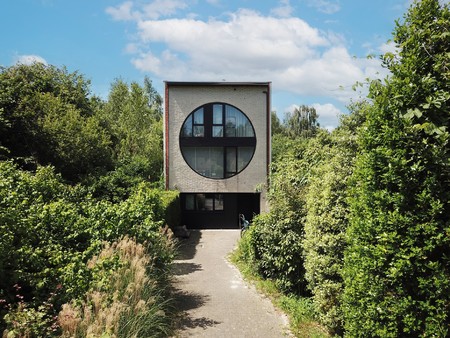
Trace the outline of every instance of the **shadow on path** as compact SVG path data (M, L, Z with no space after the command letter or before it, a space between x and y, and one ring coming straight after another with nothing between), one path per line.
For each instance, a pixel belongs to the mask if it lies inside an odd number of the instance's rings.
M203 329L220 324L220 322L204 317L194 318L187 313L191 310L199 308L209 301L210 297L208 296L192 293L185 292L181 290L175 290L175 297L177 309L180 311L180 318L178 322L177 329L182 330L190 328L195 328L199 327Z
M206 317L199 317L195 318L189 314L189 311L197 309L205 305L210 300L210 296L191 292L187 292L177 288L175 282L175 288L173 292L173 295L175 299L175 305L179 313L179 318L176 329L181 330L199 328L205 329L209 327L222 323ZM202 265L194 262L188 262L194 258L197 251L197 246L199 245L202 235L201 231L192 231L189 238L181 239L178 246L176 259L173 265L173 272L174 276L182 276L203 270Z

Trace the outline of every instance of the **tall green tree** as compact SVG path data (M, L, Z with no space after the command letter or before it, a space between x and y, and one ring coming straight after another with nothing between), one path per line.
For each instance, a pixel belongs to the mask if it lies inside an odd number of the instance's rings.
M108 168L111 164L109 144L109 137L98 123L91 108L91 98L89 90L89 81L76 72L70 73L65 69L39 63L28 65L20 64L6 68L0 68L0 150L4 157L14 159L25 167L32 168L38 164L43 165L52 164L67 179L74 181L87 174L100 168Z
M445 337L450 335L450 163L449 155L450 87L450 11L448 3L442 4L437 0L423 0L414 2L402 22L398 22L394 34L394 41L398 48L398 54L389 53L384 56L384 64L393 74L383 82L373 82L370 88L370 95L374 103L360 137L361 154L357 161L355 170L353 196L350 201L351 213L348 235L349 246L345 256L344 278L345 282L344 303L345 326L348 336L355 337L411 337L428 336Z
M146 177L152 181L158 180L162 172L163 161L162 130L162 97L157 93L149 79L145 78L143 87L136 82L129 84L118 78L112 85L109 96L101 114L102 123L109 131L112 136L114 152L114 156L119 163L139 162L146 168Z
M319 321L333 334L341 335L343 331L343 319L341 301L344 285L342 274L344 251L346 247L346 232L349 225L348 185L354 166L354 162L358 149L356 141L357 134L364 118L365 111L371 106L365 101L360 101L349 106L350 114L342 117L339 126L331 133L319 133L317 137L323 138L329 142L322 142L323 147L317 147L316 151L322 154L321 161L313 167L306 195L306 212L304 230L304 237L302 242L305 270L305 276L312 294L312 298L317 310Z
M305 105L301 105L300 107L294 109L293 113L287 113L285 119L284 123L286 130L287 135L293 138L300 137L311 137L315 135L320 126L317 120L318 119L318 115L314 107L309 107Z

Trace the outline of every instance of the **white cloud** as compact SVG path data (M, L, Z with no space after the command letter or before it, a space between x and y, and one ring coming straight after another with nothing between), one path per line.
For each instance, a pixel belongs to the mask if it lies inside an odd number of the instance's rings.
M285 91L303 96L326 97L346 104L357 95L352 89L353 84L368 77L383 77L384 71L378 59L355 58L350 55L344 37L332 32L319 31L300 18L280 15L263 15L258 12L246 9L241 9L226 16L204 20L187 14L171 18L157 19L160 15L171 15L184 7L179 1L168 1L173 5L164 12L157 9L164 1L154 1L146 7L140 7L138 16L134 15L131 5L123 10L124 18L135 17L137 32L132 41L125 50L132 55L132 63L136 68L165 80L188 81L217 81L223 79L230 81L271 81L278 91ZM154 18L144 18L151 4L155 10ZM321 5L338 6L337 2L321 1ZM288 0L279 1L281 7L291 5ZM329 112L331 108L320 106L321 111Z
M271 14L278 17L288 17L292 14L293 10L292 6L290 5L290 1L288 0L280 0L280 6L275 8L271 10Z
M169 16L174 14L180 9L184 9L188 6L185 1L177 0L156 0L148 4L143 7L143 17L147 19L157 19L163 16Z
M127 1L121 4L117 7L107 7L106 12L111 15L114 20L120 21L141 20L150 19L154 20L163 17L170 16L174 14L179 10L187 7L186 1L178 0L156 0L147 4L140 6L140 8L133 11L133 7L134 5L132 1Z
M19 64L30 65L34 63L41 63L45 65L47 65L48 64L46 60L40 56L36 55L18 55L16 58L15 63Z
M332 104L330 103L322 104L316 103L312 105L316 110L319 116L318 120L321 126L322 127L330 131L334 129L338 124L340 115L343 115L343 112Z
M308 6L315 8L320 12L327 14L332 14L338 12L341 8L338 0L308 0Z
M126 21L139 19L140 17L139 13L135 11L132 11L133 4L131 1L127 1L116 7L108 7L107 6L106 11L114 20L121 21Z

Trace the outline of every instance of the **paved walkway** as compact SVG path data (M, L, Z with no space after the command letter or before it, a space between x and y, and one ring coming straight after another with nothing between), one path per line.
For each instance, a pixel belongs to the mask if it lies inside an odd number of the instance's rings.
M180 328L177 337L287 337L287 321L284 316L275 309L270 301L257 293L254 287L244 282L239 272L226 258L235 246L240 234L239 230L203 230L201 231L192 231L189 239L183 241L180 250L180 255L175 262L175 285L179 309L183 312L183 317L180 322Z

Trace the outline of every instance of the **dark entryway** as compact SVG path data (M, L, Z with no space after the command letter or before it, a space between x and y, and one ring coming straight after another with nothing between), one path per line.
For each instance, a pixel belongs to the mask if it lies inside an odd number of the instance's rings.
M181 193L182 223L191 229L239 229L239 222L238 220L239 214L244 214L247 220L251 220L253 216L260 213L260 193L226 193L222 194L218 193Z

